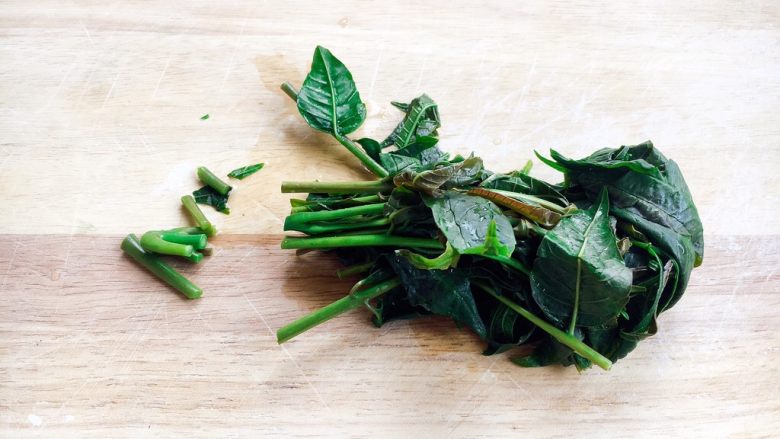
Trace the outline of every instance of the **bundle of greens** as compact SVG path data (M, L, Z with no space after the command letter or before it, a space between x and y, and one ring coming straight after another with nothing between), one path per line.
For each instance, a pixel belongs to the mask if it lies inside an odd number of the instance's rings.
M347 266L338 276L362 275L348 295L278 330L278 342L283 342L350 309L366 306L372 313L375 326L394 319L434 314L451 317L487 342L486 355L528 343L534 348L529 354L512 360L520 366L573 365L582 370L594 364L606 369L636 347L639 341L657 332L657 315L673 306L684 293L692 268L701 263L703 252L702 225L679 167L647 142L638 145L602 149L579 161L551 151L552 158L538 158L565 175L563 184L551 184L529 176L530 163L518 171L497 173L486 170L480 157L451 157L437 147L440 119L436 103L424 94L407 103L392 102L405 117L384 141L346 137L361 125L367 114L349 70L325 48L317 46L310 71L299 92L287 82L281 88L296 101L299 112L311 127L331 134L380 179L366 182L284 182L282 193L309 193L305 199L291 199L292 211L285 221L284 230L302 232L307 236L289 236L281 242L284 249L319 249L334 252Z

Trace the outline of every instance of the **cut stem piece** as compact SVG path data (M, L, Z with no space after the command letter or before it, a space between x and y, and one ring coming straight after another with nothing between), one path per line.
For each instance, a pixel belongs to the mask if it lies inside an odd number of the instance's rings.
M201 250L207 246L207 236L203 233L195 234L179 233L172 231L159 231L161 239L168 242L192 246L196 250Z
M191 282L169 265L156 256L152 254L145 252L136 236L130 233L122 242L121 248L127 255L161 280L183 294L190 299L195 299L201 297L203 291Z
M198 227L178 227L180 228L175 228L163 231L163 232L167 233L178 234L185 234L193 235L204 234L204 231Z
M191 262L196 264L201 262L204 256L203 253L197 252L193 252L190 256L185 258L186 259Z
M216 228L209 221L198 206L194 199L191 195L186 195L181 198L181 201L185 209L189 214L192 219L201 230L209 237L214 236L217 232Z
M220 194L224 196L228 194L231 191L232 187L223 181L212 172L205 167L202 166L197 168L197 175L201 182L210 187Z
M140 242L141 247L148 252L177 256L187 257L191 256L194 250L192 245L180 243L170 242L163 239L160 231L148 231L142 235Z

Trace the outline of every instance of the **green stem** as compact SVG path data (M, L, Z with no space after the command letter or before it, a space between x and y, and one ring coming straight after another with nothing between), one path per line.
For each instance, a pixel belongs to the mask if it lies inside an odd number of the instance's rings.
M381 227L379 228L370 228L355 230L346 230L338 233L339 236L366 235L383 235L387 236L393 232L387 227Z
M162 231L166 233L177 234L184 234L197 235L202 234L205 232L198 227L181 227Z
M209 170L205 167L202 166L197 168L197 175L200 180L206 185L212 188L220 194L224 196L228 194L231 191L232 187L223 181Z
M555 327L509 299L497 293L489 286L477 281L472 281L472 283L495 298L502 303L519 314L564 345L572 349L574 352L605 370L609 370L612 364L610 360L575 337Z
M207 243L207 239L206 235L202 233L196 234L179 233L170 231L158 231L161 239L168 242L192 246L195 250L200 250L206 247Z
M202 290L191 282L169 265L154 255L144 251L136 235L130 234L122 241L121 248L126 254L161 280L183 294L190 299L196 299L202 295Z
M284 230L287 231L299 231L311 235L329 233L352 230L374 228L388 225L390 222L389 218L379 218L374 220L344 223L327 223L323 224L317 223L313 224L309 223L285 223Z
M300 334L339 315L363 305L368 301L385 293L399 286L400 282L398 278L394 278L380 283L376 285L354 293L344 297L285 326L281 328L277 331L277 340L279 344L283 343Z
M194 250L192 245L187 245L179 243L171 242L162 239L160 231L148 231L141 236L140 243L141 247L148 252L177 256L187 257L191 256Z
M390 174L383 167L372 158L358 145L350 139L343 135L335 133L332 133L334 138L361 161L370 171L380 178L385 178Z
M371 195L368 196L348 198L340 201L334 201L323 203L315 201L300 200L306 203L291 208L291 213L310 212L324 210L330 210L334 208L347 207L358 205L371 204L382 201L379 195Z
M568 330L569 335L573 335L576 327L576 323L579 310L580 293L581 283L582 257L582 253L585 247L585 241L583 241L583 246L579 253L577 257L577 266L575 286L575 293L574 304L572 312L572 316ZM587 230L586 232L586 240L587 238Z
M310 212L304 212L293 214L287 217L285 223L300 223L320 221L331 221L361 215L378 215L384 213L385 203L376 203L367 205L351 207L341 209Z
M311 181L307 182L295 181L288 181L282 182L281 189L281 193L317 193L340 194L365 193L377 193L387 191L393 188L393 185L389 182L379 180L375 181L343 182L325 182Z
M485 189L508 197L509 197L518 199L522 201L529 201L537 204L548 209L560 214L565 214L566 212L565 208L551 202L531 195L515 192L490 188L492 189Z
M329 249L343 247L354 247L387 246L416 248L414 247L440 249L444 248L440 242L434 239L410 237L397 236L381 234L370 234L366 235L352 235L329 237L288 237L284 238L281 244L281 249Z
M212 225L198 206L194 199L191 195L184 195L181 199L183 206L197 226L209 237L213 236L217 233L216 228Z
M283 91L283 92L289 96L292 100L297 102L298 95L298 91L295 89L293 85L288 82L283 82L280 87Z
M299 231L309 234L327 233L342 230L352 230L361 228L376 227L381 227L389 224L390 220L385 217L367 221L359 220L348 223L321 223L329 221L335 221L358 216L367 216L378 215L384 213L385 203L377 203L368 205L358 206L335 210L330 210L311 212L304 212L292 214L285 219L284 230L288 231L292 230Z
M351 276L355 274L362 273L369 270L376 262L369 262L362 264L357 264L343 269L336 272L337 276L341 279L345 277Z

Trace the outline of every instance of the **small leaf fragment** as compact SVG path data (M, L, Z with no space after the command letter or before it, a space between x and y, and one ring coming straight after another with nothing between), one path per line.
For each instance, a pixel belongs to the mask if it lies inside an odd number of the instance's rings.
M218 211L225 214L229 214L230 211L227 205L228 197L227 195L222 195L210 186L204 186L192 193L195 200L198 204L209 205L213 207Z
M228 172L228 177L237 179L242 180L248 176L252 175L260 170L264 167L264 163L259 163L255 164L242 167L235 169L229 173Z

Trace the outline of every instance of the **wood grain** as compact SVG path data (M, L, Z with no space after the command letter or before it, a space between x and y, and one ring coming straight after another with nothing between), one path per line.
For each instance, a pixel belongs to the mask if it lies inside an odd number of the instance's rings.
M327 46L348 65L369 108L368 122L355 135L384 138L401 117L390 100L408 100L425 91L440 103L442 148L454 153L477 152L492 170L521 168L536 150L555 148L576 158L599 148L652 140L681 166L699 207L708 234L780 234L776 211L765 207L780 204L780 114L780 29L780 3L770 1L736 6L724 1L695 2L659 1L646 6L563 1L534 6L523 2L398 2L391 10L339 1L314 9L307 3L209 2L103 3L3 1L0 17L0 80L9 85L0 90L0 190L6 215L0 216L0 229L8 233L123 233L183 222L177 199L197 185L193 169L204 164L220 174L252 162L266 162L265 170L240 184L232 200L235 216L216 216L220 230L232 233L280 233L289 195L279 195L279 182L285 179L369 179L352 157L330 138L307 127L278 86L285 80L298 85L304 80L315 44ZM534 174L555 180L560 176L536 162ZM750 229L734 227L743 217L752 220ZM46 207L29 216L31 204ZM736 198L741 209L729 208Z
M762 1L548 2L276 2L239 1L73 2L15 0L0 3L0 314L0 437L488 437L774 437L780 426L779 316L780 207L780 2ZM651 140L681 165L701 214L707 236L705 264L694 272L687 296L660 320L661 330L608 373L557 368L519 370L503 355L483 358L479 341L442 318L393 323L377 330L368 324L365 311L351 313L279 348L272 332L288 321L345 293L350 285L333 277L334 261L317 253L298 258L277 248L289 195L278 194L281 180L371 178L338 144L306 127L278 86L283 81L302 82L315 44L327 46L351 68L370 116L356 135L384 138L400 117L388 103L426 92L440 103L442 147L454 153L476 152L492 170L520 168L536 149L554 148L577 158L596 148ZM255 161L267 163L262 172L236 184L231 216L210 215L223 233L212 261L187 271L207 291L202 301L184 301L122 257L117 247L123 234L184 224L178 198L197 187L194 169L205 164L220 174ZM533 175L555 180L559 175L538 165Z
M312 253L299 257L278 248L278 236L226 236L215 241L218 250L209 262L185 270L205 291L203 299L189 302L158 283L117 251L121 236L0 236L3 300L0 304L0 423L8 437L58 436L131 437L191 436L236 437L325 435L344 437L504 437L528 434L535 437L593 436L771 437L780 425L777 381L780 376L779 285L780 238L707 236L708 262L695 272L683 301L661 317L659 334L647 340L609 372L593 369L579 375L574 368L521 369L510 363L507 354L485 357L478 339L446 319L431 318L394 322L376 330L369 322L367 310L353 312L279 347L273 331L296 317L346 294L351 282L335 277L336 262L327 255Z

